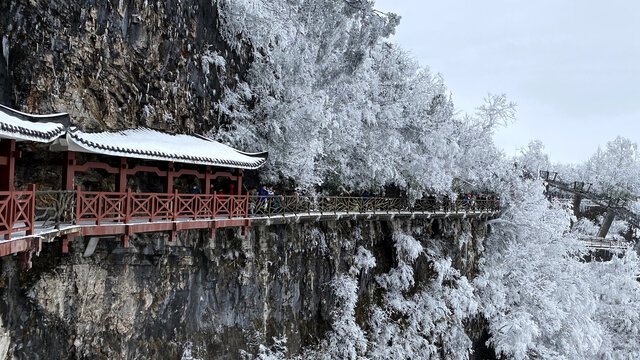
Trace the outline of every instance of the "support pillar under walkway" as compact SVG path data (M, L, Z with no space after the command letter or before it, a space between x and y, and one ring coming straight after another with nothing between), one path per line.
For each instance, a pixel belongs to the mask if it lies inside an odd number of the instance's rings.
M608 233L609 230L615 217L615 213L611 210L610 209L607 213L604 221L597 236L601 238L605 238Z

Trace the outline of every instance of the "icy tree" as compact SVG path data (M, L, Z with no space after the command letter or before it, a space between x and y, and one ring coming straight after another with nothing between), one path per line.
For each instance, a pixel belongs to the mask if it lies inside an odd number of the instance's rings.
M599 349L598 357L604 359L633 359L640 358L640 346L636 340L640 334L640 284L637 278L640 271L640 262L636 253L629 250L622 258L613 257L610 262L595 262L588 264L592 291L598 302L595 311L595 320L603 329L602 342Z
M407 191L411 197L420 197L424 190L449 191L454 179L462 179L476 185L485 180L495 159L502 157L490 140L493 129L513 117L514 106L502 96L490 96L475 116L459 118L440 78L418 64L402 50L384 40L394 29L398 18L391 14L382 14L374 10L371 2L329 1L313 0L292 2L259 0L249 2L221 1L220 12L227 26L223 28L228 42L237 42L242 38L252 48L254 57L246 82L234 91L227 91L219 110L235 121L221 131L218 136L243 148L270 151L270 160L261 173L267 182L293 181L300 189L310 189L319 184L329 189L341 186L351 191L380 190L386 185L394 185Z
M621 137L617 137L616 139L607 143L605 150L598 149L596 153L579 169L583 181L593 183L594 188L602 193L616 197L627 197L640 194L640 157L637 144L628 139Z
M581 260L586 250L569 230L571 212L557 204L549 204L542 194L543 185L537 181L514 181L510 183L510 205L501 218L490 221L493 231L486 243L487 251L481 265L482 273L474 282L478 290L482 314L488 319L491 336L490 343L497 352L516 359L537 358L625 358L623 349L634 352L640 349L638 345L616 348L612 338L633 338L640 323L636 315L624 316L625 327L615 327L610 318L614 307L623 314L636 312L637 303L629 301L640 296L640 288L634 278L640 269L635 255L627 255L622 262L588 263ZM606 283L601 277L609 273ZM615 292L609 293L614 286Z
M541 141L537 140L529 143L526 148L522 149L519 156L515 157L516 164L523 172L523 174L531 178L536 178L541 170L549 171L551 166L548 155L544 151L544 145Z

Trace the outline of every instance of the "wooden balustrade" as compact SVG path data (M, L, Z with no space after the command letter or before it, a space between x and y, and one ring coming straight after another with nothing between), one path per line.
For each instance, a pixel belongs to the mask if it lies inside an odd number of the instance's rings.
M29 185L29 191L10 191L0 192L0 235L3 235L6 240L10 239L13 233L24 231L26 235L32 235L34 231L35 185Z
M101 192L89 192L76 188L76 212L75 221L77 225L87 221L94 222L98 225L104 222L117 222L128 223L138 220L145 220L151 222L159 220L169 220L176 221L182 219L188 220L207 219L214 219L218 217L239 218L248 218L248 195L196 194L180 194L176 192L171 194L161 193Z

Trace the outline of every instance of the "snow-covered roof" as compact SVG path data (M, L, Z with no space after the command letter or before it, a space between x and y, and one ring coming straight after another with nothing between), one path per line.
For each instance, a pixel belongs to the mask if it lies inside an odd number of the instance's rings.
M168 161L197 164L248 169L255 169L263 165L266 160L267 153L245 153L211 139L202 136L182 135L173 135L146 128L139 128L115 132L86 133L76 129L70 129L67 133L68 150L74 151L152 160Z
M63 123L50 122L53 121L64 121L69 118L66 113L48 115L33 115L20 112L0 104L0 138L10 139L14 139L18 141L30 141L46 143L52 142L66 132Z

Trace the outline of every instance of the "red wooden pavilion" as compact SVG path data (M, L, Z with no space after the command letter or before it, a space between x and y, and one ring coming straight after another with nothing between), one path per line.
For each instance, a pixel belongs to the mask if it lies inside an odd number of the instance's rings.
M41 242L34 219L36 193L34 185L29 185L28 191L14 191L15 159L22 155L15 151L15 142L20 141L50 143L49 151L62 151L64 159L61 170L62 178L61 191L75 191L74 226L61 237L61 251L67 253L69 236L121 236L123 246L128 246L129 235L140 232L168 231L173 242L177 230L207 228L214 232L217 227L242 226L245 232L250 223L248 216L248 196L242 193L243 169L257 169L266 162L267 153L245 153L208 138L196 135L174 135L144 128L113 132L87 133L68 125L68 114L37 116L21 113L0 105L0 235L4 235L4 241L0 241L0 256L19 253L23 256L23 265L28 267L31 252L40 250ZM91 169L100 169L115 176L115 192L85 191L76 181L76 175ZM158 193L136 193L127 188L127 178L142 172L154 173L163 180L163 191ZM187 194L180 194L174 187L174 179L184 175L194 176L200 180L202 188ZM220 177L227 177L235 186L237 194L221 194L210 191L212 181ZM92 161L78 162L76 153L94 154ZM113 157L118 158L117 165L113 165Z

